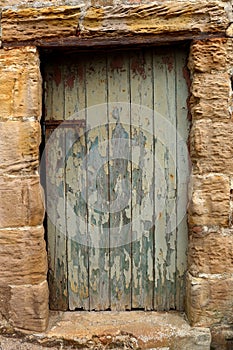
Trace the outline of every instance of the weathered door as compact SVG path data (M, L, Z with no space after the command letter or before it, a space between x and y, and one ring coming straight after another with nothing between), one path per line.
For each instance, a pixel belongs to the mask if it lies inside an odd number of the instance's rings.
M155 310L183 309L184 285L184 276L186 268L186 256L187 236L186 217L188 166L186 143L188 132L187 110L186 106L187 88L183 75L186 53L182 48L149 48L132 51L96 52L47 56L44 68L45 127L48 141L46 150L47 182L47 227L49 266L50 302L51 309L118 310L136 309Z

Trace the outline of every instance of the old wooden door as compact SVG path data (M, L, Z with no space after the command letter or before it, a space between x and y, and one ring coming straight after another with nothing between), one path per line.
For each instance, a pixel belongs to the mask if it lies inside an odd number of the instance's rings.
M184 284L187 238L186 216L188 169L188 157L186 147L188 128L186 101L187 97L187 87L183 75L186 58L185 49L179 48L155 48L97 53L55 54L47 57L44 66L44 83L45 125L48 142L46 150L47 182L47 228L49 267L50 305L52 309L65 310L130 310L135 309L156 310L183 309Z

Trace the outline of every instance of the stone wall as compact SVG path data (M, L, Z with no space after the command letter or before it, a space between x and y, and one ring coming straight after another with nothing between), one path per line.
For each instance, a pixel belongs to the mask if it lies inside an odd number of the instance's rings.
M38 53L36 47L25 47L18 49L0 50L0 134L0 152L1 156L0 171L0 294L1 314L13 327L34 330L41 330L46 327L48 316L48 291L46 278L47 268L47 259L45 246L43 225L44 211L43 200L38 172L39 158L41 105L41 79Z
M233 322L233 157L232 77L233 71L233 58L232 1L203 0L189 1L122 1L116 0L82 1L35 1L1 0L0 5L2 10L1 23L2 31L0 55L0 152L1 156L0 169L1 196L0 207L0 309L2 317L15 328L37 331L42 331L46 328L48 320L48 290L46 278L47 262L43 228L44 209L38 174L40 134L41 100L41 80L38 47L64 46L71 45L99 46L146 42L158 44L184 40L190 40L189 66L191 77L190 112L192 116L192 127L190 135L190 152L193 165L189 211L189 243L186 300L186 310L189 321L194 326L212 327L214 343L219 338L224 349L231 334L230 326Z
M187 289L187 314L191 324L198 326L204 325L210 327L214 330L219 324L232 325L233 321L233 233L232 212L233 144L232 92L233 44L232 39L212 39L205 41L194 41L191 47L189 66L192 82L191 90L190 109L192 116L192 127L190 137L190 153L193 165L192 184L192 195L189 207L189 222L190 234L189 239Z

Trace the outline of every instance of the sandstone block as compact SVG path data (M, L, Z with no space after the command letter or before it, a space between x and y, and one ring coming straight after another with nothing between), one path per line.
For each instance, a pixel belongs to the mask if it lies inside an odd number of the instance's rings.
M48 291L47 280L41 283L36 285L23 285L11 286L11 294L9 304L9 320L12 325L16 328L38 332L42 332L46 329L48 322Z
M204 41L195 41L191 47L188 66L192 72L198 71L196 72L210 72L213 70L225 70L227 61L227 41L224 37L223 39L211 39Z
M229 179L227 176L212 174L207 175L193 175L191 179L192 188L192 192L189 204L188 212L189 214L189 225L206 225L208 226L221 225L224 227L229 227L230 202L229 198L230 192L230 188Z
M191 89L192 94L190 99L191 113L194 119L198 119L205 118L221 120L226 119L231 117L230 108L229 108L231 101L231 86L230 75L227 73L216 73L218 72L210 74L209 73L201 74L194 74Z
M0 141L0 173L6 173L10 174L19 173L25 174L26 173L35 173L39 165L39 146L41 139L40 135L41 133L41 128L39 122L31 122L13 121L1 122L0 120L0 132L1 136Z
M43 195L38 176L33 176L29 177L23 178L18 177L10 178L0 178L0 228L12 227L33 226L41 225L43 221L44 215L44 210Z
M20 229L0 229L0 285L19 284L38 284L46 279L47 271L47 257L44 236L44 230L42 225L38 227L27 227Z
M194 228L191 232L189 241L188 258L188 267L189 271L192 275L197 277L201 274L233 274L233 234L225 234L221 231L219 231L212 229L207 230L203 229L200 231Z
M220 323L233 323L233 306L232 302L233 298L233 278L224 278L224 276L220 278L209 278L207 279L194 277L188 274L187 279L187 284L186 291L187 295L186 302L186 310L189 321L192 326L203 326L208 327L215 324Z
M225 32L229 22L226 11L221 3L214 1L199 0L194 2L186 1L178 2L164 1L159 3L153 2L149 4L145 3L131 3L131 6L120 3L113 7L108 6L102 7L89 7L82 22L81 31L81 35L98 35L113 36L139 34L175 34L180 35L185 32L193 33L202 32ZM202 16L199 15L201 11Z
M0 83L1 87L0 96L0 103L1 107L0 114L0 118L17 117L17 118L28 117L36 117L40 118L41 114L41 106L42 94L41 83L40 64L37 50L32 47L25 47L27 48L9 49L11 50L0 49Z
M227 46L226 44L227 50L227 61L229 70L232 76L233 72L233 53L232 55L233 51L233 38L231 38L227 40Z
M9 318L9 302L11 295L11 290L10 286L6 285L0 285L0 318L2 321L2 318L6 320L10 319Z
M194 122L191 130L190 139L190 155L192 160L194 173L202 174L206 174L211 172L222 173L232 175L233 173L232 158L233 160L233 123L230 119L229 122L219 122L213 121L209 119L199 120Z
M38 8L26 7L28 8L7 9L3 9L2 16L2 39L4 42L19 41L23 41L46 38L57 37L65 37L75 35L78 27L78 23L81 13L80 6L50 6L48 7Z
M211 336L212 340L211 345L211 350L231 350L233 347L233 330L232 325L218 325L211 327Z
M4 42L21 41L38 41L56 37L58 38L73 37L77 36L77 30L80 37L91 36L107 36L119 38L119 34L129 36L133 34L162 34L175 35L203 33L220 33L224 34L230 22L224 4L218 1L198 0L194 2L186 1L179 2L165 1L159 3L146 1L140 2L131 0L126 3L111 1L113 0L95 2L91 1L85 2L87 9L81 4L74 6L55 6L55 4L46 7L41 2L37 3L38 8L28 6L24 8L21 7L3 8L2 17L2 37Z
M229 37L233 37L233 24L232 24L227 28L226 33L226 35Z

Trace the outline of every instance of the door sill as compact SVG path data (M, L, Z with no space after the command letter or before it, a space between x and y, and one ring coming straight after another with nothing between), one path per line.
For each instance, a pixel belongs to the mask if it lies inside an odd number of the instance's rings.
M54 343L61 344L63 349L72 345L79 349L154 349L173 350L177 349L182 350L209 350L211 339L210 330L206 328L191 327L188 323L183 313L171 311L167 312L147 312L141 311L119 312L110 311L98 312L88 312L84 311L78 312L60 312L50 311L50 322L47 332L43 334L35 334L34 336L40 342L48 345Z

